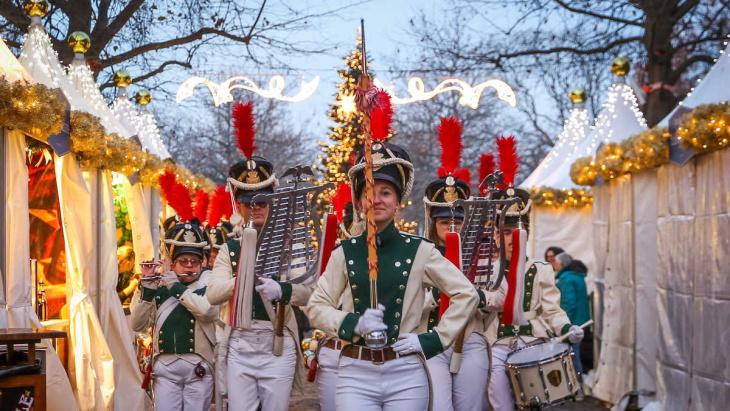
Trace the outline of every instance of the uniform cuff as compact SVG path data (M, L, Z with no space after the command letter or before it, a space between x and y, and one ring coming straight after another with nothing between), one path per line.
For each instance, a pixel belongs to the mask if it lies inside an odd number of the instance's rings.
M437 333L423 333L418 335L419 342L423 350L426 359L429 359L439 354L445 350L442 345L439 337Z
M282 291L282 297L277 301L280 303L285 305L290 303L293 289L292 284L285 282L280 282L278 283L281 287Z
M177 299L179 299L188 288L184 285L178 282L173 285L170 289L171 292L173 296Z
M477 289L477 293L479 297L479 301L478 308L484 308L487 304L487 299L485 293L482 291L484 290Z
M348 313L344 320L342 322L339 328L338 333L338 338L345 341L352 342L355 336L355 329L358 322L360 318L360 315L353 313Z
M149 302L153 301L154 298L158 290L149 288L143 287L142 294L142 300L145 301Z
M572 324L568 323L569 324L564 325L561 329L560 335L563 335L569 332L569 331L572 326Z

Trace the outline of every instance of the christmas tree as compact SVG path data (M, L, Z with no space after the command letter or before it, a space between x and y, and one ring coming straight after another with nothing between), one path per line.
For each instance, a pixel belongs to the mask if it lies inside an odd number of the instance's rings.
M335 183L335 188L340 183L349 183L347 173L358 150L362 147L361 136L362 119L355 106L355 94L363 68L363 59L360 51L361 39L358 34L355 49L344 59L345 67L337 70L343 82L338 83L334 103L330 105L329 116L336 125L330 128L330 132L328 136L328 142L319 142L323 154L318 156L322 165L315 168L323 172L326 181ZM330 204L330 199L334 194L334 189L322 194L319 201L326 204Z

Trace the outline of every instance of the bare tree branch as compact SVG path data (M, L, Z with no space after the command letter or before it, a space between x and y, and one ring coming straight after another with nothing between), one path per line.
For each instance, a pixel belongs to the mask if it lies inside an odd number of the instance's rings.
M566 2L559 0L553 0L558 4L565 9L571 12L586 15L603 20L607 20L624 24L629 25L637 26L639 27L643 26L643 22L636 20L628 20L616 17L593 12L590 11L569 6Z
M254 22L245 38L249 40L245 42L247 45L250 40L253 32L259 21L263 11L266 4L266 0L264 0L261 6Z
M193 67L189 62L171 61L166 61L159 66L155 69L143 75L135 76L132 83L141 83L150 78L158 74L162 73L167 66L174 65L181 66L190 69ZM100 89L103 90L109 87L115 86L115 82L108 82L100 85Z
M685 60L667 76L666 84L675 84L686 70L695 63L702 62L709 64L713 64L714 60L711 56L705 55L695 55Z
M629 37L616 40L602 46L589 49L582 49L571 47L557 47L539 50L541 49L526 50L514 53L500 54L499 55L497 60L532 55L541 55L565 52L582 55L601 53L606 52L618 46L634 42L641 41L643 37L637 36Z

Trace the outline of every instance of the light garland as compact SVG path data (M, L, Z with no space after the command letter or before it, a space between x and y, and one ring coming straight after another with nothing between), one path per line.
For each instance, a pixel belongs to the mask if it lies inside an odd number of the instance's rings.
M596 171L595 161L594 161L593 157L583 157L576 160L570 167L570 176L572 181L579 186L591 186L595 185Z
M30 84L23 80L10 82L4 77L0 76L0 126L22 130L34 134L43 139L60 132L63 126L62 119L66 107L56 92L41 84Z
M581 185L594 185L596 176L606 179L611 179L624 174L634 173L642 170L659 167L669 162L669 143L668 139L670 135L667 129L663 127L655 127L630 137L620 143L610 143L601 147L598 151L595 159L591 157L584 157L577 160L571 166L571 178L574 183Z
M730 140L730 104L726 102L715 104L706 104L698 106L684 116L680 126L677 130L677 134L682 148L695 150L696 153L703 153L712 151L727 147Z
M386 85L378 79L374 80L373 84L377 87L385 89L391 96L393 104L407 104L416 102L429 100L442 93L453 91L460 92L459 104L477 109L483 92L487 88L493 88L497 93L497 97L514 107L516 106L516 97L513 89L504 81L497 79L490 79L474 86L462 80L454 78L446 79L442 81L430 91L426 91L425 83L421 77L413 77L408 80L407 90L411 97L399 97L395 92L395 87Z
M410 234L417 234L417 229L418 223L414 221L407 221L403 219L399 219L401 220L395 221L395 227L400 231L406 232Z
M233 90L240 89L253 92L265 98L289 102L301 102L311 97L318 88L320 77L316 76L310 81L301 80L301 87L299 92L293 96L283 96L286 86L286 81L284 77L280 75L274 75L269 80L268 89L263 89L257 85L254 81L247 77L241 76L235 76L219 84L202 77L192 77L181 84L176 94L176 103L180 103L186 99L193 96L195 88L200 85L205 85L208 89L213 97L215 107L231 102L235 99L231 93Z
M531 189L530 193L533 204L537 206L566 207L579 208L591 205L593 204L593 197L591 191L587 189L558 189L547 187L536 187Z

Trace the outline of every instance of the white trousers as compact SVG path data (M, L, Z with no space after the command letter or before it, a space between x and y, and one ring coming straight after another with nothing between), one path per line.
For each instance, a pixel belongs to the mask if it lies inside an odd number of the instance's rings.
M486 394L490 363L486 340L474 332L463 344L461 367L457 374L452 374L449 369L453 351L453 347L427 361L428 369L433 384L433 411L481 411L486 403L485 393Z
M318 367L316 380L318 385L319 393L319 402L321 411L336 411L336 394L338 378L338 364L341 351L325 347L321 347L319 351L317 359Z
M153 370L155 375L154 385L155 403L154 407L155 411L206 411L210 409L214 386L213 371L209 365L203 361L206 372L203 378L198 377L194 372L197 365L182 359L166 364L161 361L155 361Z
M349 411L353 410L364 411L423 411L428 409L429 401L429 390L427 373L421 358L416 355L410 355L377 365L371 362L341 356L339 364L336 403L337 411Z
M260 405L264 411L288 411L289 402L296 369L296 343L289 333L285 331L283 352L281 356L273 356L272 351L274 333L272 329L256 329L251 331L233 330L229 342L229 349L227 359L227 373L228 411L256 411Z
M489 385L489 400L494 411L514 411L514 399L506 369L505 362L509 354L514 351L508 345L496 344L492 346L492 373ZM522 339L518 338L516 350L532 344L526 344ZM539 343L537 340L534 344Z

